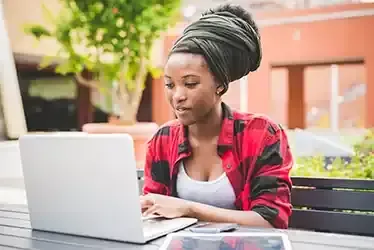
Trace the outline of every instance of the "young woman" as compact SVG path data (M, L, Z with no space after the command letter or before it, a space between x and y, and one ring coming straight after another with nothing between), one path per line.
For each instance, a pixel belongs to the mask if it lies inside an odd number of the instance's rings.
M149 142L145 168L144 194L140 198L144 215L157 214L170 218L185 216L196 218L203 221L237 223L241 225L264 227L287 228L291 209L290 199L291 181L289 175L293 162L286 135L282 128L263 115L232 111L220 98L228 89L229 83L239 79L258 68L261 60L261 47L258 29L250 14L239 6L223 5L204 13L200 19L188 26L172 48L164 70L166 95L177 119L163 125Z

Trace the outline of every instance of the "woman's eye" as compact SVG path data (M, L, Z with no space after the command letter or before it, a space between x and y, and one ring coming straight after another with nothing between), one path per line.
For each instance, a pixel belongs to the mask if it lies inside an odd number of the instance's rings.
M199 83L195 82L191 82L189 83L185 83L186 86L190 88L194 87Z
M165 86L169 89L173 88L174 85L171 83L166 83Z

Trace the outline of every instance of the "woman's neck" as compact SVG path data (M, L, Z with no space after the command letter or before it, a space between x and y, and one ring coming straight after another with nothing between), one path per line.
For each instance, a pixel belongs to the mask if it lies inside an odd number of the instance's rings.
M189 132L190 136L192 136L197 139L211 139L215 137L219 136L221 130L222 118L222 108L221 103L218 103L207 116L203 120L196 123L190 126L189 127Z

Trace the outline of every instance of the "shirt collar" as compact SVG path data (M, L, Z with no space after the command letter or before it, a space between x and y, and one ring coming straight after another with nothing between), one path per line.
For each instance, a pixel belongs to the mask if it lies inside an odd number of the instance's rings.
M222 105L222 118L223 120L220 133L218 140L218 149L217 147L218 154L222 154L232 147L234 131L234 124L233 126L234 121L233 114L229 106L222 101L221 107ZM188 137L188 127L181 124L180 129L178 141L178 155L181 157L188 156L191 152L191 148L189 144Z

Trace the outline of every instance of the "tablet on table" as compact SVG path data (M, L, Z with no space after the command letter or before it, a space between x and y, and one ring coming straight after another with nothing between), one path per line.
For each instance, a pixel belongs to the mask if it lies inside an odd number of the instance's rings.
M282 233L239 232L210 234L204 233L182 232L168 234L164 243L159 250L193 250L197 249L210 250L292 250L291 244L286 234Z

